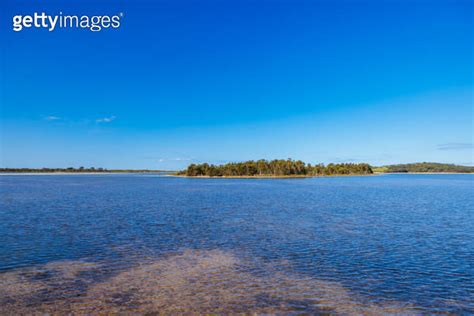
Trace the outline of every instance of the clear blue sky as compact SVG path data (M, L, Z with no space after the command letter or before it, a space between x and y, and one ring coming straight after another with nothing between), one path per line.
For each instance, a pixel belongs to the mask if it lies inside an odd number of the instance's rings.
M473 164L473 70L473 1L236 1L44 1L7 1L0 4L1 100L1 167L46 167L91 166L111 168L184 168L188 163L206 161L214 163L261 158L292 158L312 162L367 162L377 165L382 164L427 161ZM93 33L87 30L62 29L51 32L35 29L12 32L12 16L19 14L32 14L36 11L49 14L106 15L124 14L120 29Z

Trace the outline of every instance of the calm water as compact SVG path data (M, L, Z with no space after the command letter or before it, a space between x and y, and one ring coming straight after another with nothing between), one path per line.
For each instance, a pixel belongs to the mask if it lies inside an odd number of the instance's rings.
M474 313L474 175L395 175L300 179L189 179L147 175L124 175L20 175L0 176L0 314L35 313L125 313L129 312L196 313L216 312L370 314Z

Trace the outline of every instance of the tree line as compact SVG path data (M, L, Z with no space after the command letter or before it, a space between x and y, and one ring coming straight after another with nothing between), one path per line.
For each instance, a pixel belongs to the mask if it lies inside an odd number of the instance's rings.
M206 163L189 165L186 170L179 172L179 174L193 177L198 176L220 177L225 176L313 176L336 175L364 175L373 173L371 166L366 163L352 164L354 163L341 163L337 164L331 163L327 165L321 164L307 164L301 160L283 159L277 159L269 161L264 159L255 161L253 160L242 162L230 163L219 165L215 165Z
M156 170L140 169L141 170L133 169L109 169L98 167L100 168L90 167L80 167L78 168L70 167L68 168L0 168L0 172L7 173L111 173L111 172L115 173L119 173L124 172L122 173L133 172L137 173L144 172L161 172L160 170Z
M425 162L420 163L400 164L381 167L381 172L398 173L405 173L414 172L427 173L431 172L436 173L448 172L457 173L474 173L474 167L470 166L464 166L460 165L439 163Z

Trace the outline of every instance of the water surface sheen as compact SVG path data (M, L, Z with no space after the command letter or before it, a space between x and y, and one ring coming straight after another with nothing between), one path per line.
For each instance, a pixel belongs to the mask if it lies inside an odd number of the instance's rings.
M1 192L0 211L0 314L57 312L74 314L135 312L188 313L304 313L367 314L474 313L474 175L395 175L298 179L188 179L156 175L113 174L109 175L0 175Z

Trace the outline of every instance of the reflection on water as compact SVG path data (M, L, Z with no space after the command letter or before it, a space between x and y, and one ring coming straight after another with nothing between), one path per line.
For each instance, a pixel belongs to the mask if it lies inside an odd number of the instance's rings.
M103 314L132 312L136 313L243 313L251 311L257 313L267 313L301 311L317 313L330 312L341 314L362 314L369 315L392 314L415 314L416 310L412 307L393 302L389 304L379 305L363 301L338 283L324 281L281 270L282 264L277 271L272 266L258 263L253 260L240 259L230 253L218 250L201 251L187 250L181 253L154 260L149 259L139 265L115 272L106 279L98 281L93 277L103 275L102 266L90 263L75 261L56 262L39 267L22 269L4 273L0 277L1 288L0 313L7 314L62 313L86 314L97 313Z
M82 175L26 176L0 176L0 314L144 314L151 313L174 314L237 313L284 314L288 313L319 314L362 314L369 315L392 314L474 313L474 177L470 175L400 175L306 179L260 180L238 179L191 179L136 175Z

